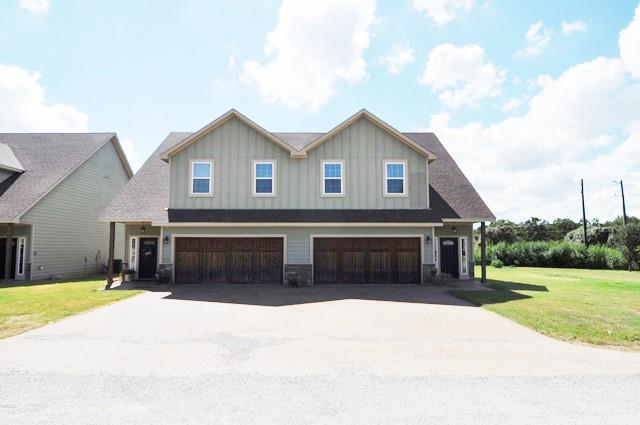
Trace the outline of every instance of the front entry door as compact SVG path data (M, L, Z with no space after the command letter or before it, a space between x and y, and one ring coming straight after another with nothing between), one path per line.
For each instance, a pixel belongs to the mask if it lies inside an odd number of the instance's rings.
M5 275L6 245L6 238L0 238L0 280L4 279ZM12 258L10 279L15 279L16 250L17 240L15 237L12 241Z
M459 278L458 246L458 238L440 238L440 247L441 257L440 272L449 274L455 278Z
M151 279L155 278L157 266L157 238L141 238L139 240L139 256L138 279Z

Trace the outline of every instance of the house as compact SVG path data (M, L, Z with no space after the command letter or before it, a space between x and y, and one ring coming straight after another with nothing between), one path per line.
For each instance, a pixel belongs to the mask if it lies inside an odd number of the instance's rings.
M33 280L87 276L102 271L107 262L108 242L108 226L99 222L100 214L133 175L115 133L62 134L0 133L0 279ZM123 256L124 244L120 243L113 248ZM124 226L118 226L120 239L124 238Z
M366 110L362 110L326 133L278 133L268 131L233 109L194 133L170 133L140 170L104 212L102 221L126 224L126 260L138 279L152 279L158 271L176 283L215 282L269 283L305 285L327 283L419 283L428 281L435 272L462 279L473 278L473 223L495 220L493 215L434 134L430 133L401 133Z

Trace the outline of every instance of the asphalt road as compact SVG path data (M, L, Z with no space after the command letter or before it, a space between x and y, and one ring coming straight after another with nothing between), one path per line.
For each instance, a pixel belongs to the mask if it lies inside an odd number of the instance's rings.
M502 424L632 424L640 422L640 353L628 353L566 343L547 338L480 308L470 307L436 289L413 286L331 287L294 289L263 287L218 287L208 291L188 289L172 293L153 292L89 312L0 342L0 423L26 424L206 424Z

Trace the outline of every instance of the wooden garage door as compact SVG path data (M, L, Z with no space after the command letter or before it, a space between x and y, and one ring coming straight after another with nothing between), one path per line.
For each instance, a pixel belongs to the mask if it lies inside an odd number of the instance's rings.
M175 277L176 283L283 283L283 238L175 238Z
M319 284L324 283L419 283L421 272L421 255L420 238L314 238L314 282Z

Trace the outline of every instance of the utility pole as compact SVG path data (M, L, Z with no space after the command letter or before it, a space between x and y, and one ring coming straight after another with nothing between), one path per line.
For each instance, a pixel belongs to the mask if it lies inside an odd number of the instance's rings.
M588 248L587 231L586 213L585 211L584 190L584 183L582 178L581 181L581 187L582 205L583 225L584 243Z
M624 192L623 182L621 179L620 184L621 192L622 196L623 216L623 223L625 227L627 224L627 218L625 201Z

